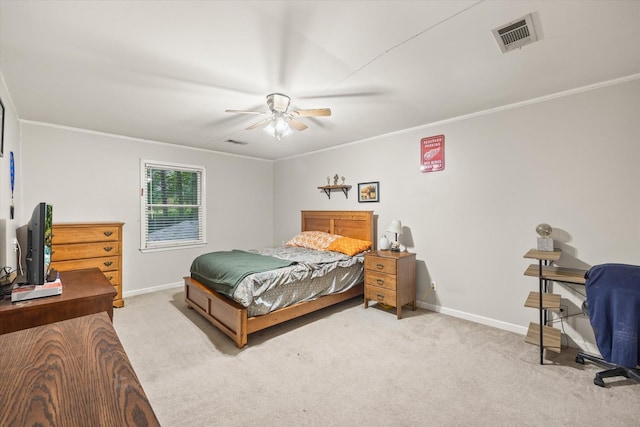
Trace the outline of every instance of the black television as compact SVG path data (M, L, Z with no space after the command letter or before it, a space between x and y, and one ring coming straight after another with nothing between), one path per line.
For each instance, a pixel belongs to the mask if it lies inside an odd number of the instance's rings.
M52 219L53 206L44 202L40 202L34 209L30 220L27 225L27 250L26 257L27 283L33 285L40 285L45 284L51 259Z

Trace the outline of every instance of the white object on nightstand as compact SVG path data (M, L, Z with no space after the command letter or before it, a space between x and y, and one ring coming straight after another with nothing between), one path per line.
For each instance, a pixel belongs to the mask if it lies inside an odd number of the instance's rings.
M382 236L379 240L378 249L383 250L388 250L389 248L390 243L386 235L382 235Z

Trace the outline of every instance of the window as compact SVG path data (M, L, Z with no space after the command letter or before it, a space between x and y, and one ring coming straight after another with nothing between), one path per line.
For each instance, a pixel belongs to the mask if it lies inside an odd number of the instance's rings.
M205 243L205 202L204 193L205 171L204 167L193 166L141 160L141 180L143 187L141 191L141 251L186 247Z

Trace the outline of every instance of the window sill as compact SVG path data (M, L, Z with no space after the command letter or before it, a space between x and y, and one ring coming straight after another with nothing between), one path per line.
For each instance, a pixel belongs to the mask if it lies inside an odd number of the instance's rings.
M201 247L206 246L208 242L201 242L203 243L185 244L181 244L162 246L150 248L139 248L140 252L145 253L158 252L175 250L186 249Z

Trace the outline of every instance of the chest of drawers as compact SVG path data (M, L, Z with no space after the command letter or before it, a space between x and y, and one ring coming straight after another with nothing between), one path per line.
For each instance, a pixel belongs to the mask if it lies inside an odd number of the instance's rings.
M367 308L370 300L396 308L397 318L400 319L402 307L407 304L411 304L412 309L416 310L416 257L415 253L384 251L374 251L365 254L364 271L364 292L365 308Z
M124 224L119 222L97 222L93 223L60 223L52 225L52 250L51 267L59 271L66 271L98 267L116 290L117 294L114 298L113 307L121 307L125 304L122 295L122 228Z

